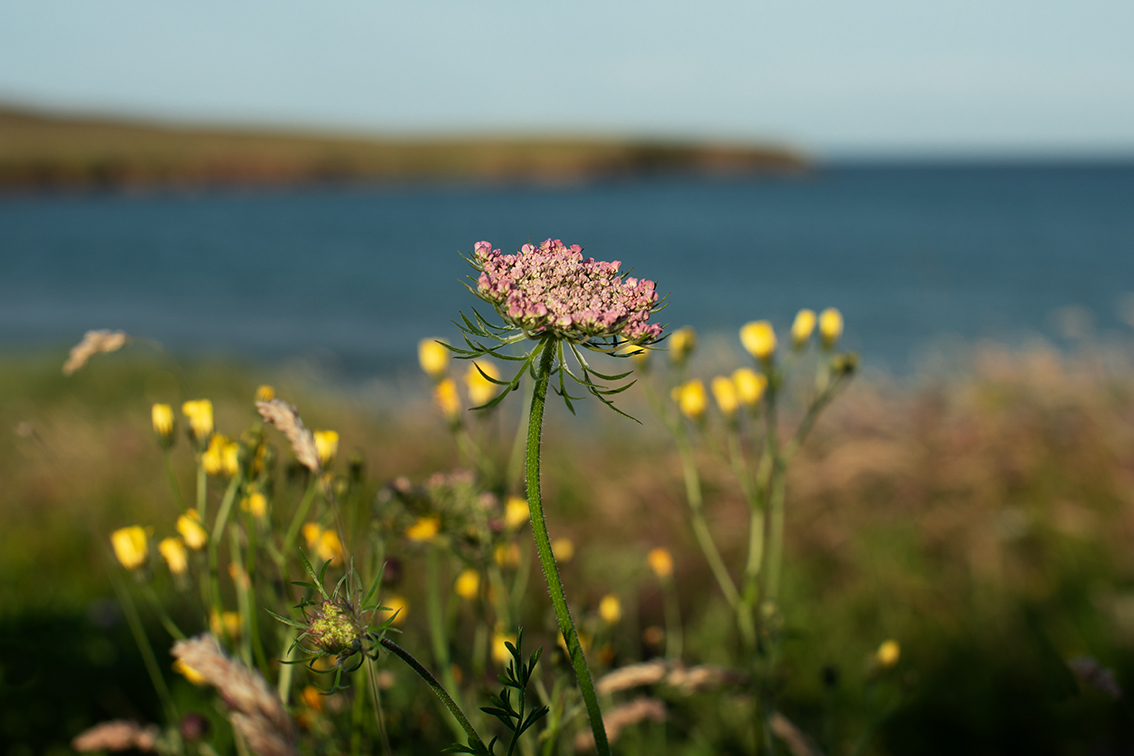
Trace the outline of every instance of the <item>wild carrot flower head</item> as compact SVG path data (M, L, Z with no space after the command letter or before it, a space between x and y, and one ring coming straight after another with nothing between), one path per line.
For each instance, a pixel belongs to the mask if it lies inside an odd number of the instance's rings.
M550 333L579 343L596 337L619 336L629 341L648 342L661 336L661 325L649 323L649 318L658 303L655 282L628 276L620 271L620 261L604 262L584 257L580 245L565 246L560 240L548 239L539 245L525 244L516 255L503 254L486 241L477 242L471 262L479 272L476 294L491 303L506 322L536 337Z

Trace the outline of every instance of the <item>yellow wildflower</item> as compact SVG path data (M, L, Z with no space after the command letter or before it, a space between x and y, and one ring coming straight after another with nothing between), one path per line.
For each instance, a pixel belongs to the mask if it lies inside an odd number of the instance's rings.
M186 573L188 566L186 548L180 539L175 537L167 537L160 542L158 546L159 552L166 562L171 573L175 575L182 575Z
M454 423L459 417L461 410L461 405L455 382L451 378L446 378L437 384L434 390L434 395L435 401L447 419Z
M604 622L609 625L615 625L620 621L622 614L620 599L615 594L608 594L601 599L599 605L599 615Z
M831 349L841 336L843 331L843 318L839 310L832 308L827 308L819 315L819 328L824 348Z
M495 547L493 556L496 563L502 567L517 567L520 561L520 550L518 545L513 542L499 544Z
M242 499L241 504L241 509L246 512L250 513L254 517L258 519L264 517L267 512L267 500L264 494L258 491L254 491Z
M465 379L470 401L473 406L484 405L496 397L500 387L488 379L499 380L499 372L493 364L487 361L481 360L471 363L466 373Z
M115 530L111 535L111 540L114 552L118 560L126 569L133 570L142 566L146 563L148 555L148 537L145 529L140 526L131 526Z
M514 530L522 526L530 520L530 509L527 501L519 497L513 496L508 498L505 507L504 521L507 528Z
M420 517L410 526L405 531L406 538L413 542L426 543L432 542L436 537L439 531L440 525L440 518L436 516L430 516L428 517Z
M324 709L324 694L317 688L313 686L305 686L301 693L301 698L304 704L310 709L316 712L322 712Z
M169 448L175 440L175 420L172 408L167 404L155 403L152 407L152 425L162 447Z
M741 329L740 334L742 345L753 357L763 361L769 360L773 354L777 344L774 329L769 321L763 320L750 322Z
M188 420L192 437L198 445L203 445L213 431L213 409L210 399L201 399L183 402L182 411Z
M399 626L403 624L408 610L408 603L403 597L396 595L392 595L381 600L383 607L390 612L393 626Z
M739 405L739 401L736 389L734 383L728 378L721 376L717 376L711 382L710 387L721 413L727 417L730 417L734 415Z
M575 553L575 547L572 541L567 538L557 538L550 543L553 553L558 562L563 563L570 562Z
M670 361L677 366L683 365L694 350L697 342L696 333L692 327L686 326L671 333L669 340Z
M480 577L478 572L474 569L470 568L466 568L458 576L455 582L454 589L458 596L468 601L472 601L477 597L480 583Z
M636 345L632 343L625 343L616 350L615 354L628 355L634 366L639 369L644 370L648 368L650 350L644 346Z
M303 525L301 531L309 549L315 556L319 562L331 562L332 566L339 566L343 560L343 549L342 544L336 531L332 529L324 529L316 523L309 522Z
M259 385L255 392L254 398L256 402L269 402L275 398L275 392L273 386L264 384L266 385Z
M179 659L172 664L172 669L182 675L192 684L198 686L202 686L207 682L203 675L195 669L187 665Z
M793 346L796 350L802 348L810 338L816 324L816 314L811 309L803 308L797 314L792 325L791 331Z
M492 644L492 658L495 663L501 666L506 666L513 658L511 653L507 648L506 643L511 643L514 645L516 641L516 635L507 633L498 630L494 632Z
M418 345L418 353L419 363L423 371L434 380L440 380L446 376L451 351L438 340L434 339L422 339Z
M180 516L176 523L176 528L187 546L191 549L200 550L208 543L209 537L201 523L199 515L195 509L189 509L185 514Z
M209 623L211 632L215 635L219 636L225 634L234 639L240 637L242 630L242 618L238 612L230 611L225 611L219 614L215 610L210 612Z
M681 412L690 419L697 420L701 418L705 411L707 402L704 384L700 379L693 379L674 388L672 392L672 398L676 401Z
M323 468L329 467L337 454L339 439L339 435L336 431L330 430L320 430L313 433L314 441L319 459Z
M885 641L880 645L875 654L875 660L878 666L884 669L888 669L893 667L898 663L900 656L900 645L897 640L890 639Z
M754 408L759 402L763 395L767 385L767 377L749 368L739 368L732 375L732 379L735 385L738 400L747 407Z
M206 449L201 458L201 462L207 474L212 476L223 475L232 478L239 470L239 454L240 448L238 443L231 440L222 434L217 434L212 436Z
M659 547L651 550L647 555L647 561L650 567L659 579L664 580L672 576L673 571L673 557L669 550Z

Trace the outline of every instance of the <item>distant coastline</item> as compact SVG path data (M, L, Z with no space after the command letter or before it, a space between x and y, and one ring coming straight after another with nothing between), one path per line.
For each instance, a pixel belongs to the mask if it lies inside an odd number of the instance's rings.
M0 191L278 186L363 182L402 182L450 180L501 183L558 183L664 174L729 176L806 173L810 168L809 160L794 151L773 146L682 141L555 137L541 138L374 138L292 130L189 127L136 120L56 114L0 105Z

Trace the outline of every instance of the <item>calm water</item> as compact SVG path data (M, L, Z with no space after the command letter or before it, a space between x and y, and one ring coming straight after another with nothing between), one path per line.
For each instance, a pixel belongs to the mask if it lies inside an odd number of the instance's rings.
M458 283L467 270L456 254L484 238L507 250L551 236L585 245L588 255L619 260L672 294L662 322L731 334L749 319L767 317L786 325L799 307L838 306L846 315L849 342L870 362L905 372L918 352L949 335L1017 340L1030 333L1054 334L1053 312L1070 305L1083 309L1102 333L1125 328L1134 289L1134 166L831 167L807 178L716 181L673 179L561 188L416 187L144 196L103 195L0 198L0 347L68 346L88 328L109 327L152 337L181 352L219 351L271 360L313 355L349 375L386 374L412 360L415 342L425 336L456 336L450 320L475 301Z

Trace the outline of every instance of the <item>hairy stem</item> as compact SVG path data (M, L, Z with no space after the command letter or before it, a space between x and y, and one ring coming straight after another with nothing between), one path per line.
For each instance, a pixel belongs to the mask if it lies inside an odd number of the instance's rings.
M526 462L527 497L531 514L532 531L552 602L585 705L599 756L610 756L610 750L594 685L566 600L565 592L551 546L542 505L540 482L540 466L542 425L552 367L557 350L555 340L548 337L536 349L542 350L529 415Z

